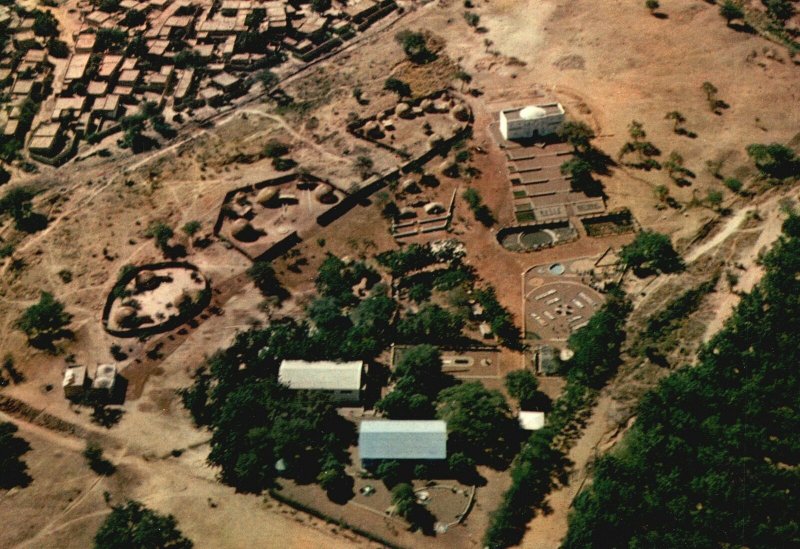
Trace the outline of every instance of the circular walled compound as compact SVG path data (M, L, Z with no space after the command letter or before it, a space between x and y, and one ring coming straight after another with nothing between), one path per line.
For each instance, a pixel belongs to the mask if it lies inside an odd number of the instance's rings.
M185 262L166 262L136 267L124 273L114 286L107 299L103 314L103 326L108 333L120 337L136 337L170 330L184 323L196 315L208 305L211 295L211 289L208 281L195 266Z

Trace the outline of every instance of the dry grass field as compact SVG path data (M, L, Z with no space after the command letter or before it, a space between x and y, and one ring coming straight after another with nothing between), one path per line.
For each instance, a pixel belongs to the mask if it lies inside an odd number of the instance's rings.
M107 490L115 502L131 497L178 518L181 530L200 547L364 547L373 545L352 534L261 497L239 494L215 481L215 472L205 465L208 433L195 430L175 391L189 384L191 372L216 350L229 344L237 331L267 322L270 314L298 314L313 293L313 277L326 252L358 258L397 246L375 200L358 206L330 225L308 229L295 255L274 261L278 278L293 296L278 308L268 306L244 273L251 262L215 237L207 247L188 246L186 260L198 266L211 283L213 309L179 330L146 339L117 340L103 330L100 310L123 265L161 261L163 256L144 232L157 220L177 229L195 219L209 236L226 192L276 175L262 147L271 138L287 143L298 166L347 190L363 180L354 162L358 155L370 156L374 173L396 167L398 158L345 132L349 114L366 115L394 102L394 95L382 89L387 75L408 77L415 93L459 82L447 81L457 66L468 72L479 95L467 97L474 116L473 157L479 176L451 184L476 187L502 227L513 217L502 155L487 132L501 106L525 104L545 96L562 102L570 116L590 123L598 134L596 145L614 159L626 139L630 121L639 120L664 159L676 150L696 177L685 188L673 184L665 170L649 172L617 165L603 179L609 209L628 207L642 226L670 234L682 253L702 226L720 214L702 203L709 190L721 191L733 215L721 219L718 230L688 254L690 264L701 265L706 252L722 265L743 263L737 289L749 289L761 275L754 256L778 236L783 188L750 198L734 197L709 170L707 162L717 163L720 173L747 181L755 174L744 150L749 143L789 142L800 130L800 69L783 48L758 36L728 29L714 6L700 0L662 1L664 18L652 17L641 2L573 0L475 0L480 30L467 26L462 2L444 0L423 5L409 2L399 22L292 79L284 87L300 107L285 109L264 101L246 105L205 129L196 129L160 150L134 157L107 141L108 156L96 155L18 181L42 190L33 204L50 219L47 229L31 235L18 233L7 218L0 226L0 237L17 245L13 259L0 260L0 349L11 356L25 380L1 391L102 436L119 471L109 479L96 476L83 463L83 441L20 421L20 433L34 448L25 458L34 481L28 488L0 493L0 547L86 547L108 510L102 495ZM587 238L531 254L509 252L497 242L496 229L479 224L459 195L450 233L468 244L467 263L498 289L498 299L521 320L521 273L533 265L594 256L633 237ZM586 430L569 455L575 463L571 484L550 497L553 513L533 519L523 547L555 548L566 530L566 516L592 457L618 440L622 408L661 374L633 363L603 395ZM85 409L75 409L66 402L59 388L66 357L90 367L113 360L109 349L117 342L128 356L119 366L130 384L121 422L108 431L92 424ZM74 339L61 341L57 355L31 349L13 323L23 309L38 299L40 290L52 292L73 316ZM401 28L430 31L441 44L442 62L416 75L392 36ZM480 491L467 529L452 538L462 545L479 548L482 532L509 479L487 471L489 486ZM696 335L698 342L720 327L737 298L723 279L700 311L708 332ZM631 282L631 295L655 308L660 298L696 279L674 277ZM712 81L729 108L712 114L701 85ZM666 112L680 110L695 138L675 134ZM664 184L681 207L660 209L653 188ZM503 350L500 375L521 365L521 355ZM744 210L759 210L762 220L748 223ZM556 394L560 383L547 381L542 389ZM353 88L361 87L366 105L355 100ZM410 546L424 538L402 535Z

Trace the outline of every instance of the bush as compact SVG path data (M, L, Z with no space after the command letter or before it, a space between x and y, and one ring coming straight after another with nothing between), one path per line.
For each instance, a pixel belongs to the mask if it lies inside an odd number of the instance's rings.
M394 77L390 77L385 81L384 85L384 89L395 93L401 97L407 97L411 96L411 89L409 85L403 81Z
M87 442L83 455L91 469L96 473L102 476L109 476L115 472L116 468L112 463L103 457L103 450L96 442Z
M800 173L800 160L792 149L784 145L777 143L772 143L767 145L759 144L752 144L747 147L746 151L764 177L765 176L781 179L796 176Z
M289 153L289 146L284 143L274 139L272 139L265 144L263 151L265 156L269 158L275 158L279 157L284 156Z
M62 303L55 299L52 294L42 291L38 302L25 310L15 323L15 327L25 333L28 338L29 343L35 346L41 346L50 347L55 340L72 335L66 328L73 316L66 312Z
M732 192L736 193L740 193L743 187L743 185L741 181L735 178L730 177L724 180L724 185Z

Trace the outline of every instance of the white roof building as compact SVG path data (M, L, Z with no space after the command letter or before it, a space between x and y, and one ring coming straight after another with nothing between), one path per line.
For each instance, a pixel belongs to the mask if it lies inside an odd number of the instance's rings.
M447 459L447 426L445 421L439 420L366 420L361 422L359 432L359 456L362 462L366 460L438 460Z
M363 379L365 368L363 361L340 362L322 361L283 360L279 368L278 381L294 390L308 390L325 391L332 395L335 400L359 400L361 392L365 388Z
M545 413L540 411L520 411L518 417L519 424L522 429L532 431L542 429L545 424Z
M529 139L535 135L545 136L556 132L565 118L565 112L562 104L556 102L502 110L499 114L499 130L505 140Z

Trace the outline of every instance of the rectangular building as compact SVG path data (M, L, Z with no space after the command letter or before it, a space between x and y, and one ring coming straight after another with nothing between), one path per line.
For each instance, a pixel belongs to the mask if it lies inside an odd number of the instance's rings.
M359 432L359 455L362 465L366 467L382 460L417 460L424 461L443 460L447 458L447 426L445 421L439 420L366 420L361 422Z
M365 366L362 361L342 362L334 362L322 361L310 362L299 360L283 360L280 366L278 378L279 382L295 390L309 390L322 391L330 395L334 401L342 403L358 403L365 388L364 377Z
M499 129L504 139L509 140L533 138L535 135L544 136L555 133L563 122L565 117L565 112L561 103L547 103L538 105L530 105L525 107L508 109L501 111L499 117Z

